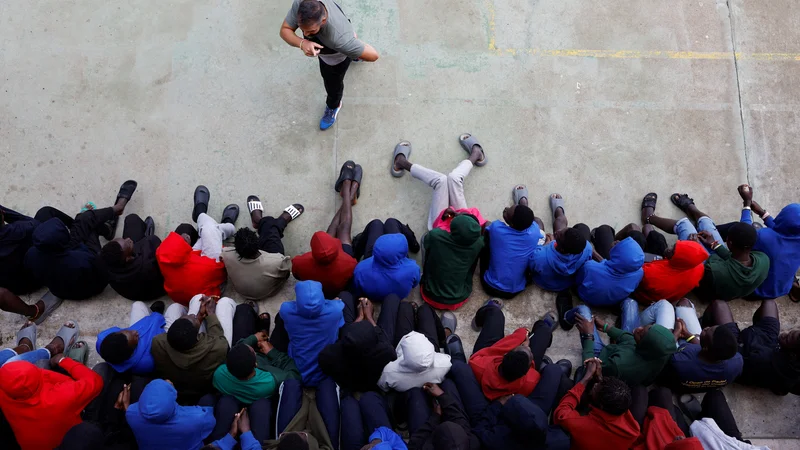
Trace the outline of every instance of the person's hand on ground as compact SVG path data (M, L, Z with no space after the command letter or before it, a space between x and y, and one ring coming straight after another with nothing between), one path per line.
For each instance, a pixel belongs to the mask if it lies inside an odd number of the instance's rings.
M577 328L581 334L590 334L590 335L594 333L595 327L594 323L591 317L587 319L579 314L575 314L575 320Z
M605 320L600 318L600 317L595 316L594 319L595 327L600 330L605 332L606 330L606 325L609 325L608 324Z
M257 345L259 350L262 354L267 355L274 347L269 341L265 340L266 341L259 341Z
M743 184L738 187L738 191L743 201L743 207L751 207L753 195L753 191L752 187L747 184Z
M130 384L125 384L120 392L114 405L115 409L120 409L118 410L126 411L130 405Z
M251 431L250 422L248 412L246 408L243 408L239 415L238 421L239 433L245 433Z
M434 397L438 397L444 394L444 392L438 384L432 383L426 383L423 385L423 389L432 396Z
M708 231L702 230L704 231L701 231L696 235L700 242L705 245L709 247L713 246L717 241L716 240L712 234Z
M324 48L323 46L317 43L305 39L301 41L300 48L306 56L313 57L318 56L320 50Z

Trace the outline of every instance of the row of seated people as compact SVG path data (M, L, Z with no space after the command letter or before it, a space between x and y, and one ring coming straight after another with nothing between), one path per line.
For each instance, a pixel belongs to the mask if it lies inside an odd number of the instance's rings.
M800 204L787 205L774 220L753 198L753 190L748 184L738 187L743 200L742 221L718 226L685 194L673 194L670 200L688 216L677 221L654 215L658 196L649 192L641 202L642 227L631 223L618 232L606 224L592 230L582 223L569 228L561 195L550 195L554 233L545 234L543 222L528 206L528 189L520 184L513 189L514 205L503 210L503 221L487 222L476 208L467 208L463 183L472 168L487 163L484 151L472 136L461 144L469 154L448 176L408 161L412 146L406 140L394 148L392 174L399 177L407 171L433 188L427 232L419 244L411 228L394 219L372 221L355 239L351 239L352 209L360 193L361 165L345 161L335 186L343 199L327 230L313 233L310 252L291 258L286 256L281 239L287 224L304 213L302 204L289 205L277 218L263 215L263 205L256 195L246 199L253 228L235 229L239 209L237 205L226 206L219 224L207 214L210 192L202 185L195 190L193 215L198 227L183 223L162 242L154 233L154 222L127 215L122 239L114 239L101 248L99 237L113 238L118 219L137 186L131 179L122 185L112 208L94 209L92 203L74 219L50 207L42 208L33 219L0 206L0 308L41 321L63 299L79 300L99 294L109 283L118 293L132 300L150 301L167 293L173 301L186 305L194 294L219 295L227 279L246 299L259 300L275 295L292 272L297 280L319 280L329 297L346 288L375 299L393 292L403 298L419 284L421 297L435 308L454 310L466 303L472 293L472 274L480 262L480 277L484 290L493 297L512 299L532 283L551 292L574 288L582 301L591 306L616 307L629 297L645 305L664 299L675 303L693 291L701 300L768 299L787 295L800 301L800 287L794 279L800 264ZM29 306L15 296L45 285L51 294ZM406 254L423 248L422 271ZM679 241L671 248L657 228L677 235ZM751 210L763 219L765 227L752 227ZM235 246L223 249L222 242L233 236Z
M326 300L319 282L305 281L296 285L296 300L283 302L272 326L270 314L260 314L252 302L236 305L230 328L223 324L219 312L230 300L198 295L190 301L189 312L179 305L133 303L129 327L105 330L98 338L97 349L106 361L90 370L84 366L88 352L74 320L66 323L48 345L37 349L36 325L28 322L17 334L16 347L0 350L0 439L11 448L52 448L233 449L239 440L240 448L315 449L521 449L525 448L576 449L754 448L744 441L719 385L691 385L706 392L701 404L693 395L681 396L676 408L670 383L659 381L666 368L687 363L671 359L686 345L701 347L701 355L724 351L716 330L734 328L723 324L705 328L695 345L682 318L666 323L668 302L656 304L641 313L639 325L631 331L615 328L582 308L571 314L581 332L584 364L573 374L569 360L552 361L546 354L559 321L552 313L506 336L502 300L490 299L475 314L472 327L481 330L468 360L456 333L457 321L450 312L439 317L428 304L419 305L392 294L384 298L376 320L373 302L343 291L337 299ZM754 348L778 323L775 300L765 300L754 317L755 325L741 332ZM777 336L783 353L795 347L797 331ZM722 320L725 302L716 303L707 320ZM603 345L597 329L609 334L611 342ZM407 443L395 430L398 426L409 432Z

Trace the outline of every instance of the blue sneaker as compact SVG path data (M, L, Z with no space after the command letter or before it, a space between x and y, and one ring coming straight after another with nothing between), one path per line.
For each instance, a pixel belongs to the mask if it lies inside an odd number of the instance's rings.
M320 130L326 130L332 126L335 122L342 105L341 101L339 105L336 109L331 109L326 106L325 111L320 121Z

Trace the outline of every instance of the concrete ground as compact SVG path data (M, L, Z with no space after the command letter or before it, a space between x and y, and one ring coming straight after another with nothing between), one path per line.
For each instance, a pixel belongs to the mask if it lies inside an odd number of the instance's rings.
M211 213L217 215L232 201L244 208L247 194L261 195L268 213L301 201L307 213L287 230L285 243L288 254L305 253L312 232L326 227L339 202L332 187L340 165L349 158L365 167L362 196L354 211L354 231L374 218L398 217L421 235L425 225L430 189L408 176L395 180L388 175L391 151L398 139L410 139L415 147L411 160L446 173L465 156L456 137L468 131L480 138L491 163L473 171L467 181L466 196L489 220L499 219L514 183L528 184L532 206L550 228L547 195L562 192L570 222L619 227L638 219L640 198L649 190L660 194L659 213L676 219L681 213L666 200L673 191L689 192L701 208L722 223L735 220L740 212L736 186L747 181L754 186L757 200L774 213L800 196L800 185L792 175L800 160L797 112L800 101L800 15L791 1L677 0L671 2L550 0L342 1L359 35L382 53L378 63L355 63L347 76L344 106L335 127L323 133L317 129L325 95L315 62L282 42L277 33L290 2L143 0L133 2L53 1L0 3L0 137L3 205L33 214L43 204L74 212L85 202L111 203L120 182L133 177L140 185L127 211L155 217L161 237L190 216L192 191L201 182L211 189ZM744 436L777 449L797 448L799 399L733 386L725 389ZM88 341L107 326L126 324L130 304L110 289L94 300L65 303L39 331L43 345L65 319L77 319ZM554 295L533 287L506 305L507 331L525 327L554 306ZM476 335L468 326L472 314L485 299L476 276L474 297L459 313L461 335L470 349ZM578 336L558 330L550 355L578 360ZM784 329L798 327L798 306L780 298ZM0 318L2 342L7 343L23 320L5 313ZM740 326L747 326L757 303L731 302ZM274 314L280 302L293 298L291 281L282 292L260 306ZM237 225L248 226L245 213Z

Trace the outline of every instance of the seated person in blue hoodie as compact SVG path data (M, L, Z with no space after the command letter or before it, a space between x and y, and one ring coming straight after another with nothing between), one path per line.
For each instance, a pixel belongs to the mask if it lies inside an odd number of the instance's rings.
M567 289L573 285L575 280L575 274L582 265L592 258L593 252L592 246L578 229L568 227L568 223L564 210L562 197L558 194L554 194L549 198L554 219L554 235L548 235L544 244L535 248L528 262L528 269L532 274L533 282L545 290L556 291Z
M765 227L758 229L757 241L752 250L763 252L768 256L770 263L767 277L753 293L751 297L763 299L770 299L789 294L793 301L798 302L800 298L792 295L793 283L796 287L795 275L800 268L800 204L796 203L789 204L780 211L778 215L774 218L756 202L752 200L753 194L753 188L745 184L738 187L743 203L741 222L753 224L751 211L756 213L764 223ZM718 230L725 240L732 223L718 226Z
M408 245L406 237L401 234L386 234L378 238L374 243L372 255L359 263L355 268L353 281L355 297L365 296L374 302L380 302L391 293L402 299L408 297L412 289L419 284L420 276L420 269L416 262L408 258Z
M129 180L122 185L118 194L116 203L111 207L96 209L90 204L86 205L87 210L77 215L70 226L57 217L51 218L37 227L33 234L33 247L25 254L24 265L40 283L48 287L53 294L59 298L73 300L83 300L101 293L108 284L108 275L103 263L97 257L101 250L99 235L112 240L118 219L136 188L136 182Z
M373 251L375 243L379 237L388 234L401 234L406 237L410 253L416 253L420 251L420 243L417 239L414 232L407 224L403 224L398 220L394 218L390 218L383 222L379 219L375 219L369 222L363 231L354 237L352 245L356 260L373 256Z
M527 267L528 261L539 244L542 226L538 223L542 221L535 217L533 212L528 206L527 197L521 197L518 204L504 209L503 214L503 221L493 221L486 229L484 236L485 244L480 260L481 280L484 290L490 296L508 299L512 298L524 290L527 284ZM517 186L516 190L523 186Z
M134 434L139 448L153 450L196 450L203 447L203 441L212 431L216 423L214 412L212 395L207 395L202 398L198 406L181 406L176 402L177 392L169 380L157 379L147 384L137 402L130 405L129 389L124 389L120 396L120 408L124 410L127 422Z
M239 442L241 450L261 450L262 447L260 443L261 439L256 438L251 429L251 423L247 409L244 409L240 412L235 414L233 420L229 433L222 438L202 448L205 450L233 450L237 444L236 437L239 436ZM269 429L269 422L266 422L266 428Z
M614 230L610 227L605 225L596 229L594 234L596 239L600 239L605 235L604 239L611 241L611 246L607 255L601 261L589 260L576 272L576 282L579 297L588 305L598 307L605 307L617 305L623 300L629 297L639 284L643 276L644 253L640 245L632 238L628 237L620 241L614 240Z
M143 302L137 301L132 304L129 325L125 330L114 326L101 332L97 336L96 351L118 373L130 372L137 375L143 375L150 374L154 369L154 362L150 352L152 340L155 336L164 333L165 320L163 315L165 306L163 301L154 302L149 309Z
M344 397L341 401L341 450L358 450L362 449L387 450L406 450L407 446L401 437L392 430L388 407L383 396L375 392L366 392L357 400L352 396Z
M307 280L299 282L295 285L296 300L285 302L281 305L279 315L276 319L274 334L288 336L288 354L294 361L302 377L303 386L315 388L325 377L318 363L318 356L322 349L338 340L339 330L345 323L343 314L344 304L340 299L326 300L322 290L322 284L316 281ZM280 350L278 344L272 343Z

